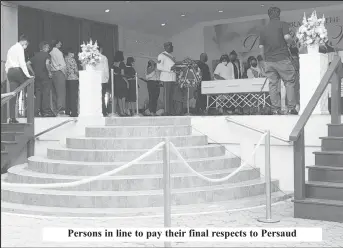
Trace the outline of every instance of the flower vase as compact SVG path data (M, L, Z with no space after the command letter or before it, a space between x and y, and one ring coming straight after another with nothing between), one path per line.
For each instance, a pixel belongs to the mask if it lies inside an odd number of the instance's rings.
M319 52L319 45L317 44L313 44L315 45L308 45L307 48L308 54L318 54Z
M85 70L88 71L94 71L95 69L96 68L92 65L89 65L89 64L85 66Z

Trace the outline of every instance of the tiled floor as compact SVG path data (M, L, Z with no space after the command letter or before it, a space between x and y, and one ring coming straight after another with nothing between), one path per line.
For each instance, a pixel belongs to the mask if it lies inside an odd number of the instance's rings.
M273 214L275 218L281 219L281 222L274 224L264 224L257 221L256 219L265 215L265 208L260 208L237 212L187 216L178 216L172 218L172 227L261 227L265 226L272 227L319 227L323 228L323 242L319 243L219 243L173 243L171 247L343 247L343 224L339 223L307 220L293 218L293 204L289 201L276 204L273 207ZM1 247L162 247L164 243L139 243L72 243L43 243L41 235L43 227L107 227L111 228L122 227L163 227L163 218L152 218L108 219L95 219L97 220L54 218L32 217L13 215L2 213L1 228Z

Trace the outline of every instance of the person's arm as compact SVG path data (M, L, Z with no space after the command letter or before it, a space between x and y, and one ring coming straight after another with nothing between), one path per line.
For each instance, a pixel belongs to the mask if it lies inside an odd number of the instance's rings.
M214 79L217 80L224 80L226 79L220 76L221 72L220 74L221 68L221 66L222 65L218 64L214 72Z
M22 47L22 50L17 50L19 58L19 65L26 77L30 78L34 77L30 75L28 71L27 65L25 59L24 49Z
M45 62L46 68L48 72L49 78L52 78L51 67L51 59L49 58L47 58Z
M261 57L262 55L263 60L265 60L264 51L265 41L265 37L263 32L261 30L260 35L259 44L259 48L260 52L259 50Z
M282 30L284 37L284 38L287 43L287 44L291 44L293 41L292 37L290 33L290 31L289 24L285 22L282 22Z
M35 74L31 65L33 63L30 61L29 60L26 64L28 69L34 77Z

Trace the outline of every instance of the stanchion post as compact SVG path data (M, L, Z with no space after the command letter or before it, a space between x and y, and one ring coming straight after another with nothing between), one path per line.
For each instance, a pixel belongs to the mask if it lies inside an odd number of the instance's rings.
M135 76L136 86L136 116L139 116L139 101L138 96L139 98L138 89L138 75L136 72Z
M189 100L190 96L189 87L187 87L187 114L189 115L190 114L189 109L190 111Z
M164 154L163 158L164 158L163 169L163 173L164 193L164 227L166 228L170 228L171 226L171 193L170 172L170 146L169 139L165 137L164 142L165 142L164 149ZM165 242L163 247L171 247L171 242Z
M266 130L265 143L265 180L266 200L266 216L267 217L258 219L259 222L268 223L276 223L280 220L272 219L271 206L271 174L270 155L270 130Z
M114 113L115 115L114 111L115 107L114 98L114 77L113 79L114 75L114 69L111 69L111 96L112 100L111 98L112 110L111 112L113 117Z

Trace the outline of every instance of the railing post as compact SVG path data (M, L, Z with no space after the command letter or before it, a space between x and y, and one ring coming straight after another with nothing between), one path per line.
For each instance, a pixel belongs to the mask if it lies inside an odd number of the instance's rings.
M293 149L294 151L294 199L297 200L301 200L305 198L305 148L304 127L300 132L298 138L294 143Z
M331 78L331 124L341 124L341 98L341 81L338 75L337 69L336 71Z
M267 217L258 219L258 221L265 223L276 223L280 220L272 219L271 202L271 196L272 192L271 185L271 174L270 155L270 130L266 130L265 143L265 180L266 200L266 216Z
M27 144L27 157L35 156L34 155L34 148L35 144L34 133L35 122L34 121L34 82L31 78L32 82L27 86L27 123L31 123L32 125L31 129L30 130L30 138Z
M111 102L112 108L111 115L114 116L115 114L115 104L114 97L115 99L114 94L114 69L111 69Z
M166 228L170 228L171 226L171 193L170 172L170 146L169 139L165 137L164 141L165 143L164 148L164 152L163 159L164 157L163 170L163 174L164 194L164 227ZM171 247L171 243L169 242L165 242L164 245L166 247Z

